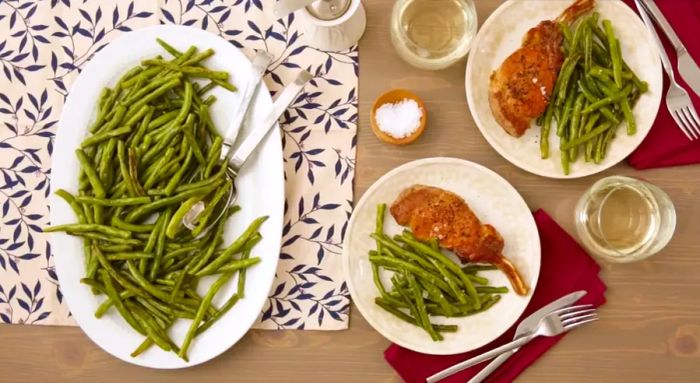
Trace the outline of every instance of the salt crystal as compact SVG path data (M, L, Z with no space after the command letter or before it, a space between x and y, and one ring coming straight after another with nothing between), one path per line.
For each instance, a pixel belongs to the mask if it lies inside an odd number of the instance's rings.
M385 133L393 137L398 139L406 137L415 132L420 126L420 121L423 115L423 111L415 100L407 98L396 103L387 103L380 106L376 112L376 121L380 130Z

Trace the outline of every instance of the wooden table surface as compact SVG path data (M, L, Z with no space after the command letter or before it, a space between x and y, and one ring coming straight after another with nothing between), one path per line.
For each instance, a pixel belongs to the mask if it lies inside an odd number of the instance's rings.
M390 0L366 0L367 30L360 44L360 119L355 200L378 178L392 168L415 159L436 156L448 156L471 160L489 167L509 180L522 194L532 209L545 208L568 232L573 233L573 210L576 200L590 184L607 175L620 174L644 178L666 190L674 201L679 216L675 237L663 252L646 261L627 265L602 264L602 275L608 286L608 302L601 310L602 321L574 332L521 375L520 382L696 382L700 380L700 192L700 166L636 172L624 163L598 175L576 180L551 180L529 174L508 163L490 148L477 129L468 111L464 89L464 61L444 71L430 72L414 69L401 61L394 52L389 36ZM100 350L77 328L30 326L0 326L0 382L314 382L398 382L402 381L385 362L382 353L389 343L369 326L353 307L350 330L335 332L294 331L252 331L232 349L207 364L180 371L157 371L129 365ZM399 87L413 90L425 100L430 116L426 132L417 143L403 149L380 143L372 134L368 124L370 104L382 91ZM478 20L483 21L500 4L501 0L477 0Z

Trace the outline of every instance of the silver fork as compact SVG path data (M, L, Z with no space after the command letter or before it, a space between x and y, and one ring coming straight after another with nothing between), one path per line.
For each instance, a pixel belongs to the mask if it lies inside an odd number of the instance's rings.
M552 337L556 336L593 321L598 320L598 316L595 308L590 305L580 305L561 309L555 311L542 318L537 326L532 332L517 339L473 358L450 367L431 376L427 380L428 383L433 383L445 378L465 369L485 361L492 359L505 352L522 347L533 339L540 336Z
M680 86L676 81L673 67L667 54L643 4L639 0L635 0L636 6L648 30L656 42L664 69L669 77L670 83L669 89L666 98L666 104L670 113L677 124L689 140L693 141L700 138L700 120L687 91Z

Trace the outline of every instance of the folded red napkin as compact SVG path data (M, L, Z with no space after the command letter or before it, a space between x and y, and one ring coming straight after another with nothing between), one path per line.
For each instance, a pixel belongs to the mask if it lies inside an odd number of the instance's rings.
M683 134L671 116L665 104L665 96L669 86L668 78L664 75L664 82L663 97L657 117L649 134L639 147L629 156L628 161L630 165L637 169L655 168L700 163L700 139L692 142ZM700 63L700 41L697 27L700 23L700 0L654 0L697 63ZM661 30L657 28L658 33L671 60L672 66L676 69L677 57L673 48ZM700 97L691 90L676 71L676 80L687 90L696 109L700 112ZM633 0L624 0L633 10L638 11Z
M477 350L459 355L440 356L423 354L408 350L396 345L390 346L385 352L385 359L407 383L424 383L427 377L459 362L468 359L512 340L517 323L541 307L569 293L579 290L585 290L589 293L580 300L579 304L588 303L599 306L605 303L604 293L607 286L598 278L599 266L565 231L542 210L538 210L534 215L541 241L542 253L540 276L531 301L522 316L513 327L495 341ZM562 336L552 338L538 338L523 347L490 376L488 382L510 382L538 358L561 339ZM488 364L482 363L445 379L446 383L454 382L464 383Z

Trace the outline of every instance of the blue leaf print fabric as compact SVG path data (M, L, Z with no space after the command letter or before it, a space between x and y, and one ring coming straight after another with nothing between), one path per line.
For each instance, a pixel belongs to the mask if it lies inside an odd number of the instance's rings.
M278 20L273 15L274 0L169 0L151 1L115 0L1 0L0 5L0 181L0 323L74 325L60 290L53 263L51 246L40 228L48 224L51 165L55 127L72 83L92 56L121 34L156 24L179 24L203 29L220 36L242 50L250 57L255 50L266 50L275 57L265 82L273 93L283 88L299 68L309 70L315 77L281 119L285 165L286 195L283 243L277 276L256 327L267 329L302 329L335 330L348 328L349 296L341 268L342 241L352 209L357 119L358 52L356 48L341 52L325 51L304 45L301 31L293 14Z

